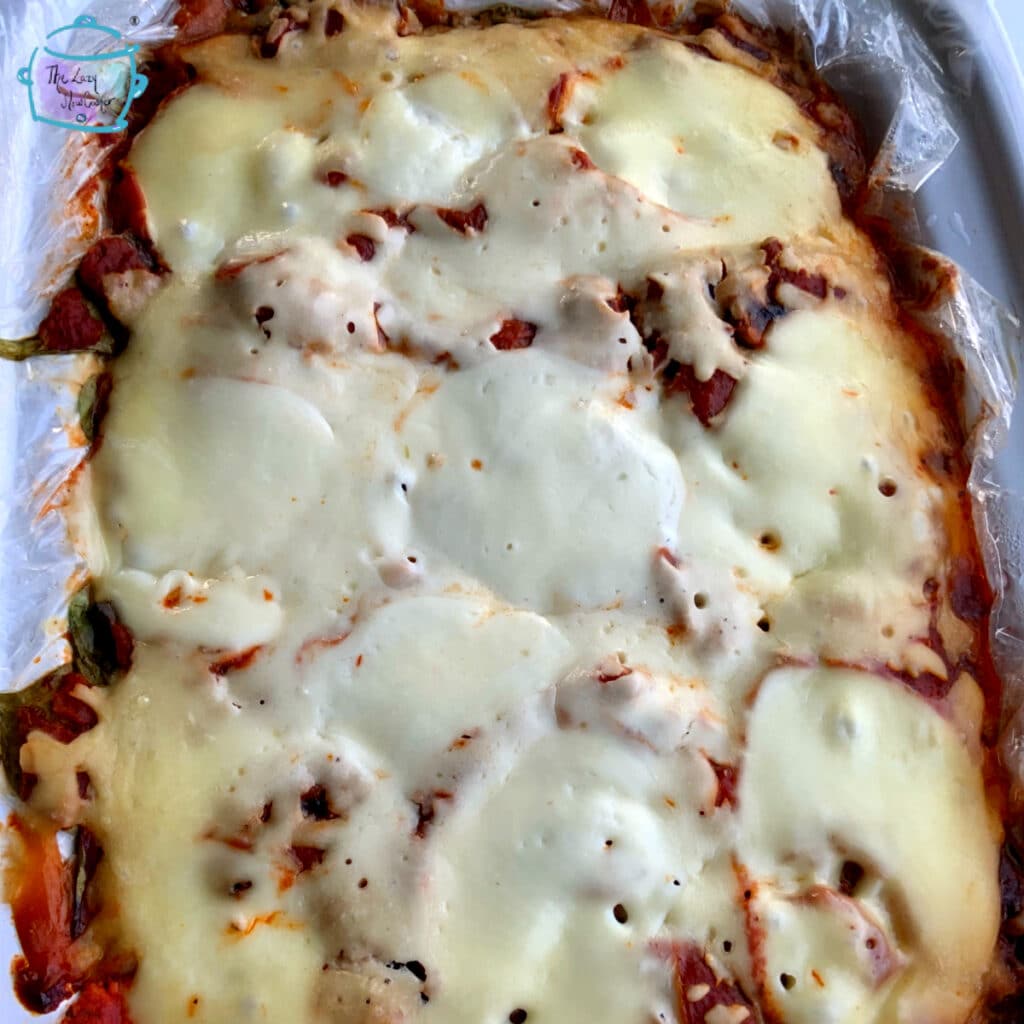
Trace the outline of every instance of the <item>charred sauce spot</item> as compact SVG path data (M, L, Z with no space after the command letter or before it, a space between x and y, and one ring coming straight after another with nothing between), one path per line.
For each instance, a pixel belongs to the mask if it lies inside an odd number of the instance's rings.
M949 597L951 610L961 620L970 623L980 623L989 614L992 603L992 594L981 569L968 558L960 555L955 561L949 576Z
M454 795L450 791L437 789L430 793L418 793L413 795L412 801L417 811L417 823L413 833L415 837L423 839L427 836L430 827L436 817L436 802L441 801L451 801Z
M75 844L72 870L73 888L72 894L71 939L76 940L82 936L98 912L99 906L91 884L104 854L102 848L93 832L85 826L78 826L75 835Z
M607 12L607 17L610 21L641 26L650 28L655 27L656 23L649 6L644 0L612 0Z
M87 458L91 458L100 450L103 440L102 425L109 407L110 398L113 388L113 375L107 372L101 372L89 379L80 392L76 403L80 426L86 439L91 445Z
M668 360L668 355L669 347L667 341L658 335L644 341L644 347L651 355L655 371L659 371L665 368Z
M829 171L832 178L842 199L846 202L852 197L856 190L855 184L846 166L839 159L829 158Z
M252 852L254 845L253 840L245 836L219 836L213 830L203 835L203 838L221 843L231 849L241 852L248 853Z
M363 211L381 218L390 229L401 229L412 234L416 229L409 218L415 208L411 207L400 213L388 207L367 210Z
M601 684L606 684L627 676L631 674L633 670L626 664L619 662L616 667L610 664L604 665L599 669L595 677L597 682Z
M417 33L422 30L423 25L415 12L408 6L404 4L398 4L398 17L396 25L396 34L400 37L405 37Z
M258 46L258 55L265 59L272 59L276 56L285 37L292 32L306 29L308 21L308 13L299 8L285 8L280 14L269 26Z
M728 764L720 763L711 758L706 758L716 777L717 786L714 804L716 808L728 804L733 807L737 806L738 772L736 766Z
M741 283L736 294L724 304L719 316L733 328L734 340L739 347L755 351L765 345L767 333L774 323L788 314L789 308L783 300L780 291L782 285L787 284L819 299L828 298L829 284L824 276L801 268L795 270L782 264L783 245L778 239L770 238L762 244L763 261L770 274L764 288L744 289ZM728 267L723 263L723 282L729 278Z
M326 11L324 30L326 37L331 38L341 33L345 27L345 20L342 12L334 8L330 8Z
M664 288L661 283L651 276L646 280L646 287L645 300L649 303L660 303L664 297Z
M356 250L357 254L362 262L368 262L374 259L376 248L376 244L370 237L364 234L355 233L347 236L346 243Z
M307 845L294 845L288 848L288 854L296 866L296 874L300 875L312 870L322 864L326 857L327 851L318 847Z
M824 276L820 274L813 274L803 269L794 270L784 267L777 267L774 272L776 277L775 286L776 293L779 284L784 283L789 284L819 299L826 299L828 292L828 284Z
M715 30L733 47L761 62L769 62L772 56L771 52L739 32L735 31L736 21L723 19L714 26Z
M734 337L737 344L743 349L754 350L764 347L766 333L774 322L787 314L786 307L774 302L770 302L766 304L753 303L738 314L727 310L724 318L734 329Z
M941 608L942 585L938 579L928 578L923 585L922 592L929 606L928 634L918 639L940 658L945 668L945 679L929 671L916 675L905 669L896 669L889 665L868 664L848 666L874 672L885 677L897 680L928 701L937 702L944 699L959 676L964 672L979 680L988 698L992 689L985 662L977 664L970 653L964 653L954 660L947 649L939 624ZM988 618L991 598L980 570L972 571L970 558L956 561L948 586L948 597L951 609L960 616L979 614L978 623ZM954 597L958 569L967 574L975 583L961 583L963 591ZM983 596L979 597L982 591L972 589L976 585L985 588ZM984 602L980 608L974 601Z
M215 825L202 834L203 839L219 843L239 852L250 853L254 850L256 843L256 835L260 827L268 823L271 819L273 808L273 801L267 801L262 807L247 820L236 833L224 835Z
M381 348L386 348L390 342L390 338L380 325L378 317L378 313L381 307L380 302L375 302L373 309L373 318L377 333L378 342Z
M842 659L824 658L822 663L831 668L839 668L869 673L900 683L926 701L936 704L944 700L948 695L958 672L957 669L949 678L943 678L932 672L926 671L916 675L905 669L897 669L879 660L848 661Z
M785 266L780 262L784 247L778 239L772 238L765 241L761 246L766 266L772 271L768 286L768 294L773 300L778 301L778 290L781 284L789 284L806 293L823 300L828 296L828 283L824 275L809 272L802 268L795 270Z
M91 799L93 795L93 791L91 778L88 772L83 770L76 771L76 785L80 800L87 800Z
M421 983L425 983L427 979L427 972L422 962L415 960L404 961L392 960L385 965L390 969L397 971L407 971Z
M735 1007L747 1010L750 1022L755 1020L754 1007L739 984L719 977L709 964L703 951L692 943L684 942L656 943L653 951L666 956L672 965L673 972L672 981L676 1008L680 1024L705 1024L716 1007L727 1009Z
M839 881L839 891L846 896L853 896L866 874L865 869L857 861L845 860L841 867Z
M488 213L485 204L480 202L468 210L462 210L447 208L436 208L437 215L444 223L457 232L464 235L481 232L485 229L488 219Z
M1022 1005L1021 994L1024 990L1024 939L1020 934L1020 916L1024 911L1024 860L1014 836L1010 835L1002 847L999 870L1001 909L1001 924L998 951L1004 974L997 989L990 993L990 1002L993 1009L992 1020L1009 1024L1021 1018L1012 1011Z
M244 670L249 667L257 656L263 649L263 645L256 645L248 649L225 656L210 663L208 671L217 676L224 676L232 672Z
M244 271L250 267L271 262L280 256L281 252L277 252L251 258L229 260L219 266L214 274L214 280L219 281L226 281L235 279Z
M765 264L770 267L777 265L783 251L784 247L782 243L779 239L773 237L768 239L760 246L764 257Z
M692 366L671 361L665 368L663 377L666 393L684 393L688 395L694 413L703 426L710 427L714 419L722 413L730 402L737 384L737 380L723 370L716 370L707 381L700 381Z
M659 547L656 552L656 556L664 561L673 568L678 569L682 566L678 557L669 549L665 547Z
M754 900L758 888L757 884L750 876L745 866L734 858L732 865L740 906L744 919L744 925L753 979L759 990L761 1009L767 1024L781 1024L781 1016L772 1004L770 989L767 983L767 960L765 951L766 931Z
M605 300L607 306L613 311L620 314L631 314L635 308L636 304L636 300L626 293L620 283L616 289L616 294L611 298Z
M558 134L564 130L561 121L562 116L569 99L571 79L569 73L561 73L549 91L547 99L548 123L549 134Z
M574 147L570 150L570 156L573 166L580 170L595 170L596 166L587 153L581 149Z
M275 313L273 308L268 306L259 306L254 314L254 319L264 335L268 340L271 338L272 330L264 325L273 318Z
M315 784L302 794L300 798L300 806L301 812L305 818L317 821L329 821L338 819L342 816L331 807L326 787L321 784Z
M351 634L348 630L332 636L312 637L306 640L301 646L295 660L297 664L300 664L320 650L338 646L345 642Z
M682 44L690 51L697 54L702 57L717 61L718 59L707 47L699 43L688 40Z
M489 339L496 349L506 351L527 348L532 344L537 332L537 326L532 323L516 319L505 319L499 328Z
M116 232L129 232L137 238L150 242L146 199L134 171L129 167L121 165L114 170L107 200L107 210L111 225Z
M479 735L479 730L475 729L471 731L463 733L458 737L449 745L448 750L453 751L463 749Z

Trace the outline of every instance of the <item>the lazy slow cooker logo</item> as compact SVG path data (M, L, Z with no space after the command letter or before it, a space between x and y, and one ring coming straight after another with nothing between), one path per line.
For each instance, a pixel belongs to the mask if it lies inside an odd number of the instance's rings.
M145 90L149 80L136 69L137 45L125 43L117 29L99 24L93 16L83 15L69 25L49 33L44 44L34 50L27 66L18 71L18 79L27 89L33 120L72 130L97 133L111 133L123 130L131 103Z

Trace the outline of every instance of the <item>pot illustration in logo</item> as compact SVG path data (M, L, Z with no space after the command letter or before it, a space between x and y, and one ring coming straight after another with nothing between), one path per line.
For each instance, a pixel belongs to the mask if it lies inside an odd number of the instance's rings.
M34 120L73 130L98 133L118 132L125 128L128 110L133 100L142 94L148 83L147 77L136 70L137 45L123 43L121 34L115 29L99 24L93 16L83 15L69 25L49 33L44 44L34 50L27 66L18 71L18 80L28 88L31 113ZM71 41L84 44L71 48ZM118 44L114 49L102 49ZM68 52L70 48L82 52Z

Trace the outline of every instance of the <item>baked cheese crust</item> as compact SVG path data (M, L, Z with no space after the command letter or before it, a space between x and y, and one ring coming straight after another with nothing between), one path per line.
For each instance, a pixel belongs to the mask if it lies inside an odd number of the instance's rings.
M423 30L408 13L333 0L285 9L261 37L224 33L180 51L194 74L135 139L121 171L153 259L102 260L94 285L131 339L104 379L110 405L72 497L72 520L92 575L92 598L135 640L129 663L109 688L75 677L68 693L95 721L72 739L33 727L19 750L34 813L61 827L86 826L104 854L88 881L101 908L79 942L122 964L119 1004L135 1024L442 1022L446 1024L961 1024L979 1001L999 930L999 817L987 792L984 592L963 488L962 440L932 372L937 350L902 317L877 250L845 212L827 124L766 71L770 55L726 23L683 36L583 16Z

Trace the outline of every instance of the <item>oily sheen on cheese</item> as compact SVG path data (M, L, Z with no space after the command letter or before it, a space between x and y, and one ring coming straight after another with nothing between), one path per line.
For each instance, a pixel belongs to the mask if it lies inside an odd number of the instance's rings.
M947 581L961 506L929 456L949 441L871 246L844 215L820 128L782 90L739 63L716 59L718 36L692 46L652 31L583 18L408 33L393 10L316 2L270 57L255 56L245 35L221 35L185 51L197 80L167 101L134 143L127 162L144 197L146 229L169 271L133 322L129 346L117 362L102 442L76 487L76 517L99 597L110 600L137 640L131 671L113 688L88 692L100 724L67 746L35 732L21 755L42 778L36 797L59 822L87 821L104 843L102 884L138 966L127 998L135 1024L363 1024L400 1021L449 1024L960 1024L978 999L998 931L998 823L986 800L980 739L982 693L961 653L972 635L950 610ZM85 806L68 779L85 770L96 793Z

